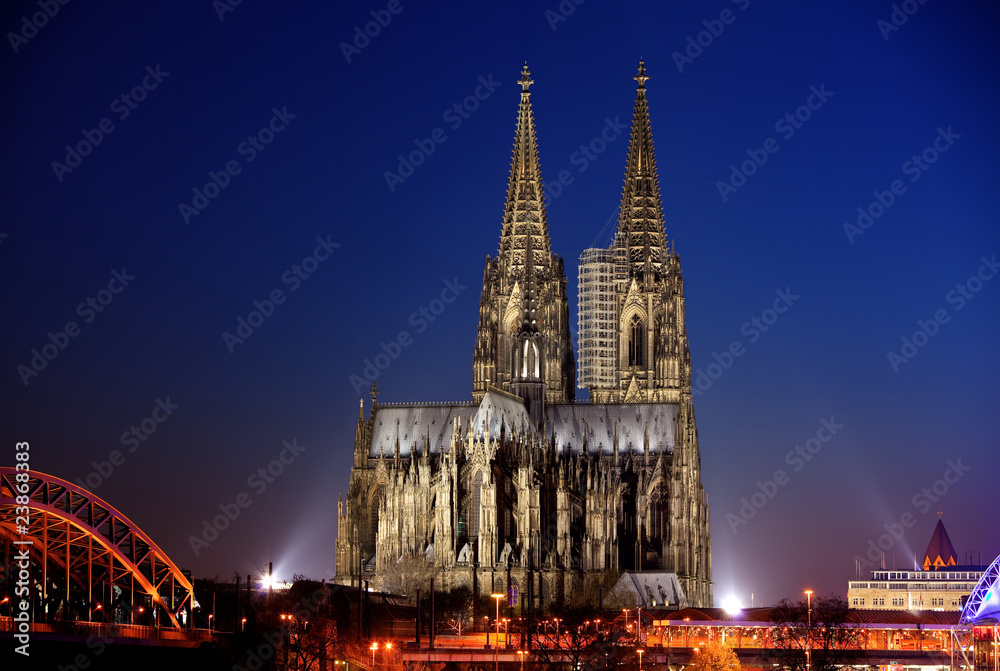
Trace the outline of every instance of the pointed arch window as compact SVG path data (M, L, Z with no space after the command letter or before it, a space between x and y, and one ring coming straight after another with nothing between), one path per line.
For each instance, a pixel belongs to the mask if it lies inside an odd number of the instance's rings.
M380 506L382 497L382 493L380 492L371 498L369 521L369 546L374 553L377 546Z
M469 533L470 537L478 537L480 529L481 491L481 487L483 479L482 471L478 471L473 479L472 484L471 508L469 518Z
M642 319L636 314L631 317L628 327L628 366L640 366L644 365L644 351L645 331Z

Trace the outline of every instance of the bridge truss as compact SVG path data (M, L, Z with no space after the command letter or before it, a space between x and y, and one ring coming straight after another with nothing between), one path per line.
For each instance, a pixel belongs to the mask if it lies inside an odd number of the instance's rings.
M95 621L116 624L140 624L179 628L193 625L191 610L194 605L193 587L190 581L156 544L132 522L108 503L87 490L62 479L34 471L28 473L26 483L16 481L19 471L9 467L0 467L0 541L10 573L4 575L3 595L14 601L14 590L19 570L15 556L27 547L30 559L32 618L34 622L61 620ZM18 508L17 496L27 496L28 526L23 525L24 507ZM16 545L14 541L31 541L30 545ZM22 493L21 484L27 484L27 493Z

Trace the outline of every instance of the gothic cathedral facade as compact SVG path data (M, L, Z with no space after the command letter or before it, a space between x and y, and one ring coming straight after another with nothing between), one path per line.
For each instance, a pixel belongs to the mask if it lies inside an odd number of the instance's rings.
M682 593L665 607L713 606L708 506L701 479L700 460L691 389L691 366L685 326L683 282L679 257L667 243L646 95L644 66L641 61L617 235L605 257L608 334L581 355L605 361L605 374L581 376L580 384L590 390L590 403L575 403L576 367L570 332L565 267L550 245L530 94L531 78L526 65L522 72L520 102L499 252L486 260L474 351L472 401L462 404L384 404L373 391L370 413L359 413L348 493L338 504L337 581L348 584L377 575L407 557L431 564L441 590L464 585L484 595L503 589L531 609L561 603L602 579L625 571L673 573ZM589 314L581 307L580 328L585 330Z

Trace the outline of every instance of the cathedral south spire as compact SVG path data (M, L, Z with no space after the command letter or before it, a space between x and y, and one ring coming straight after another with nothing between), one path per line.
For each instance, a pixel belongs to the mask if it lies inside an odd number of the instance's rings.
M644 278L651 271L655 277L661 275L667 254L663 220L662 203L654 153L651 126L645 84L649 77L646 73L644 62L640 61L634 80L638 83L620 214L617 244L624 248L630 277Z

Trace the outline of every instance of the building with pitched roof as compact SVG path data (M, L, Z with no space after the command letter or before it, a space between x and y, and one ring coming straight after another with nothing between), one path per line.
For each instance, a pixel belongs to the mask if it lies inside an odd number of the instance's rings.
M648 77L641 61L618 229L609 256L622 259L614 273L605 276L603 319L613 327L605 343L606 375L580 380L590 391L591 403L575 403L576 367L570 335L565 262L551 250L527 66L522 71L518 117L498 255L486 259L473 358L472 401L465 403L380 403L374 384L370 414L360 406L348 494L339 504L336 581L359 585L405 560L421 560L432 567L439 590L465 586L480 594L507 592L510 606L541 607L570 600L623 571L667 573L674 606L711 606L712 594L708 506L701 480L700 459L691 392L691 366L686 333L680 257L667 245L645 85Z
M940 516L922 560L914 557L914 569L878 569L873 571L871 580L849 581L848 602L851 607L878 610L912 610L961 611L969 595L983 575L985 567L968 562L960 563L956 552Z

